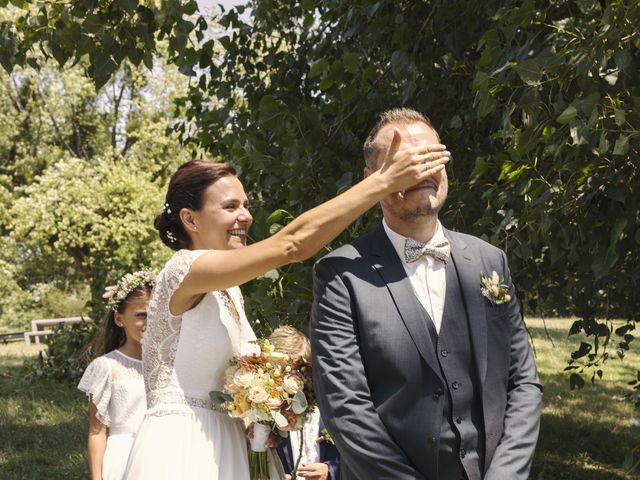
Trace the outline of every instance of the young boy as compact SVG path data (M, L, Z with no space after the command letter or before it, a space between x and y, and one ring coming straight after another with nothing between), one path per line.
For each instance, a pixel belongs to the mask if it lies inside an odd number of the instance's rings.
M323 433L324 429L317 406L306 420L302 430L303 434L303 444L301 460L298 467L297 477L309 480L340 480L340 475L339 469L340 465L339 453L328 435ZM290 326L283 326L274 330L269 340L276 350L294 357L302 357L311 362L311 348L309 339L299 330ZM300 450L300 431L290 431L288 437L284 439L277 448L277 452L282 462L284 469L287 474L286 479L291 479L291 473L295 466Z

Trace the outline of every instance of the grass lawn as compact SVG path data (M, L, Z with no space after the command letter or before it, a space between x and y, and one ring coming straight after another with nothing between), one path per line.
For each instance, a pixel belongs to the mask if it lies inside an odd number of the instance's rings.
M630 421L635 412L631 403L622 399L625 392L629 391L626 383L640 366L640 353L636 344L623 363L612 358L605 367L604 379L595 385L587 384L582 391L571 391L563 369L570 352L579 340L566 337L571 320L553 320L546 321L551 340L547 338L542 320L527 320L537 354L537 361L545 391L541 433L531 478L535 480L627 480L640 479L639 473L632 474L624 469L625 458L635 446L636 462L640 456L640 444L630 436ZM62 479L69 480L87 478L85 463L86 401L82 393L73 386L46 380L26 380L20 367L25 357L37 354L38 346L26 347L21 342L0 346L0 480L11 479Z
M25 378L22 365L26 357L36 355L40 347L36 345L26 346L21 341L0 346L0 480L30 480L59 479L72 480L88 478L84 455L86 442L86 417L87 405L84 395L71 384L65 384L45 379L34 380Z
M551 319L546 321L550 341L545 332L543 321L529 318L527 322L536 352L537 363L544 389L541 430L531 478L538 480L620 480L640 479L640 472L628 473L623 467L626 458L635 446L636 463L640 458L640 442L632 438L630 432L630 421L633 416L640 416L640 412L634 410L632 403L623 399L623 395L630 390L626 383L635 377L636 371L640 369L640 345L634 343L623 361L618 360L614 350L609 352L612 356L606 363L603 380L592 385L589 381L581 391L570 391L564 368L571 351L579 345L579 337L566 338L572 320Z

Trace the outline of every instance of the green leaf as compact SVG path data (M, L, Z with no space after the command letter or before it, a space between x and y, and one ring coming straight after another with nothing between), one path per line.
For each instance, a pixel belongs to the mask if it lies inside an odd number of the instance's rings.
M487 173L488 169L488 163L484 157L476 157L474 169L472 173L472 178L476 179L482 177Z
M615 247L628 223L627 219L623 217L619 217L615 222L613 227L611 231L611 235L610 244L609 248L613 250Z
M344 71L344 65L341 59L336 59L332 64L327 74L327 78L332 80L335 83L340 83L342 79Z
M578 350L571 353L571 358L574 360L578 359L586 355L592 350L592 346L588 343L582 341Z
M270 95L264 95L260 100L259 106L259 110L262 116L271 117L279 113L280 109L278 102Z
M615 122L619 127L623 126L626 120L626 115L624 110L619 109L615 109L614 114L615 112Z
M334 79L333 79L329 77L326 77L320 82L319 87L321 91L325 91L332 87L334 84Z
M409 64L409 58L406 52L402 50L395 50L391 57L391 67L393 75L397 78L404 76L406 70Z
M575 122L570 128L570 134L572 138L574 145L582 145L588 143L588 135L589 131L586 125L581 122Z
M488 88L488 84L490 79L489 75L479 70L476 74L472 83L472 87L474 91L476 91Z
M571 390L584 388L585 382L581 375L580 375L576 373L572 373L569 380Z
M184 4L183 7L183 13L186 15L194 15L198 10L198 5L196 1L195 0L191 0ZM134 0L129 0L132 1Z
M613 151L613 155L621 156L626 155L630 148L629 141L629 136L627 135L621 134L615 142Z
M315 78L323 73L328 70L329 66L328 62L323 58L322 58L312 63L308 76L308 78Z
M351 52L344 54L343 58L344 68L346 72L353 73L357 73L359 69L359 60L360 58L358 54Z
M575 106L571 105L570 105L558 116L556 120L560 123L563 124L567 124L576 117L578 112Z
M136 0L116 0L116 2L124 11L128 12L132 12L136 9L138 5L138 1Z
M544 72L536 60L532 59L527 59L513 66L514 69L518 74L524 83L530 86L538 86Z
M303 10L308 12L313 10L317 7L316 6L315 0L301 0L300 5Z
M609 149L610 145L606 135L606 131L602 131L598 148L598 152L601 156L607 153Z
M593 261L591 267L597 281L605 277L611 270L616 263L618 259L618 254L608 249L603 252L601 250Z
M623 71L630 65L633 59L629 49L623 49L617 51L614 55L614 60L618 68Z
M291 215L290 213L283 209L278 209L271 213L267 219L267 223L271 224L275 222L278 222L284 219L288 219L292 216Z
M93 73L94 77L108 78L117 68L118 66L111 56L106 54L98 54L94 60L93 64L94 68Z
M476 98L477 108L477 118L481 119L485 117L491 113L496 103L496 100L491 93L487 90L481 90L477 92Z
M269 230L269 234L272 235L273 235L283 228L283 225L282 225L278 223L274 223L270 225Z

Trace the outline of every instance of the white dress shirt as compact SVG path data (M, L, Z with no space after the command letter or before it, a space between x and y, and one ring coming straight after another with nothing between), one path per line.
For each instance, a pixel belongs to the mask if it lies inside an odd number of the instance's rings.
M298 459L300 448L300 442L303 442L302 458L299 464L300 466L311 463L320 463L320 445L317 441L320 434L319 425L320 427L320 414L319 410L316 406L310 413L303 425L303 438L299 430L293 430L289 432L293 464L295 465ZM304 480L303 477L296 476L296 480Z
M383 226L385 231L396 251L401 261L405 271L410 281L416 296L431 318L438 334L440 330L443 315L446 287L446 280L445 263L426 254L416 261L409 263L405 262L404 248L406 237L394 232L383 218ZM435 234L427 244L432 244L445 239L444 233L441 225L438 220Z

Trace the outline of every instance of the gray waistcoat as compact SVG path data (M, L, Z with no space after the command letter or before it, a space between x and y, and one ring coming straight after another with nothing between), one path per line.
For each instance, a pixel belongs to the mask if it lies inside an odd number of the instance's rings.
M484 452L484 427L482 418L481 399L476 370L473 360L467 315L456 270L453 262L449 261L446 267L446 295L440 334L438 335L432 322L427 320L430 335L447 389L443 393L443 414L439 444L438 467L438 480L460 480L465 472L470 480L480 480L482 476Z

